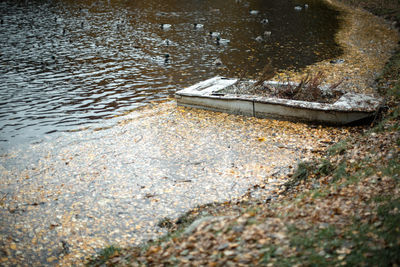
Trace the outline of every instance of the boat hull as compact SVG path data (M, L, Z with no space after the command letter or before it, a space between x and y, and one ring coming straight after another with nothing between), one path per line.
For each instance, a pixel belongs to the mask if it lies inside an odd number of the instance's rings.
M250 95L242 95L228 94L220 93L227 87L236 83L238 79L229 79L221 77L214 77L177 92L176 95L177 105L183 106L240 115L283 120L307 122L312 123L338 125L343 125L352 124L365 121L374 116L379 106L379 101L370 96L350 94L340 99L336 102L332 104L273 98Z

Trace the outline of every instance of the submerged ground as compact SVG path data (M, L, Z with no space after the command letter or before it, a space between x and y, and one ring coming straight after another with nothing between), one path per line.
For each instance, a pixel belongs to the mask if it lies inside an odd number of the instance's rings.
M174 104L166 103L142 109L129 115L130 119L124 120L117 126L92 133L79 132L73 137L63 137L58 140L35 146L29 151L21 151L3 156L1 174L3 185L1 228L5 262L13 264L29 261L38 265L53 263L61 259L62 264L78 263L84 257L109 244L129 245L138 244L147 239L154 238L165 232L155 225L164 217L174 218L198 205L210 202L228 201L241 196L253 185L267 183L270 191L283 183L290 166L295 166L299 160L304 160L324 150L328 144L334 143L349 135L354 129L321 127L312 127L302 124L256 119L203 111L178 108ZM33 159L24 155L36 155Z

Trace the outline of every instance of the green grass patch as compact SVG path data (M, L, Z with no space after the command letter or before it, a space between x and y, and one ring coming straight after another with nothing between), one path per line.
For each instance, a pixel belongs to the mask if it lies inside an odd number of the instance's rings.
M340 155L344 154L348 147L347 141L345 140L343 140L333 145L328 149L327 154L329 156Z
M317 171L319 175L326 175L331 174L334 169L334 167L328 159L322 159L322 161L320 165L319 164L318 169Z
M315 199L319 198L323 198L329 195L329 191L328 190L324 190L318 189L319 190L314 190L316 191L312 192L312 198Z
M381 203L378 209L378 221L371 221L367 223L354 220L352 225L341 230L332 225L328 225L325 229L312 228L307 231L299 229L294 225L289 226L288 230L290 238L290 245L296 249L296 255L283 259L288 265L300 263L305 266L334 266L338 265L349 266L394 266L400 264L400 198L392 199L385 198L375 199ZM270 257L272 254L266 254L266 258ZM279 258L276 262L280 262Z
M298 165L297 169L294 174L292 178L293 180L298 181L306 180L308 177L310 172L311 166L309 163L302 162Z
M398 182L400 178L400 160L397 158L389 160L387 165L382 167L382 173L393 178Z
M344 241L338 237L336 229L333 225L327 225L327 227L322 229L313 228L309 231L305 231L297 228L297 227L293 225L287 229L289 229L290 241L290 245L296 249L298 255L288 258L288 260L291 264L296 264L301 262L303 266L331 266L338 262L335 258L337 255L336 250L343 245Z
M353 240L354 246L351 252L345 259L348 265L387 266L400 265L400 198L389 200L385 199L379 199L385 204L379 205L378 212L379 221L370 224L355 222L351 228L346 234L347 238Z
M297 185L302 181L308 180L307 179L314 168L314 164L309 162L300 162L297 167L294 173L289 181L284 184L285 187L288 188L288 189Z
M398 198L383 205L378 208L378 213L379 217L383 220L383 226L380 232L381 234L391 247L396 244L400 245L399 240L400 242L400 198ZM399 260L400 258L400 252L399 254Z
M271 245L263 249L263 250L260 262L260 264L266 264L270 263L271 260L276 257L275 253L277 249L277 247L273 245Z
M120 253L121 249L120 248L113 245L112 245L102 249L96 256L92 257L86 265L86 266L95 267L105 265L107 261L116 256Z

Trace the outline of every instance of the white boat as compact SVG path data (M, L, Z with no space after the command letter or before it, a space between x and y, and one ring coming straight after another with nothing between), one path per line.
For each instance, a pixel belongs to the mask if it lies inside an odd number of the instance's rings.
M350 93L345 93L335 102L331 104L325 103L303 101L253 95L224 93L229 86L233 86L238 83L238 79L232 78L226 78L217 76L201 82L177 92L176 95L177 104L182 106L205 109L209 110L262 118L270 118L274 119L338 125L342 125L358 123L365 121L373 117L382 101L370 95ZM277 86L279 82L269 81L265 83Z

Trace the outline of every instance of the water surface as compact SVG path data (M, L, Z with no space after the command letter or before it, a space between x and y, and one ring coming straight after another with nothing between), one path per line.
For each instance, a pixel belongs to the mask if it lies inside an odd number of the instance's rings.
M58 137L21 151L16 150L0 157L0 242L0 266L25 266L27 262L32 266L82 266L83 260L108 245L125 246L139 245L143 241L159 237L165 230L157 227L157 223L166 217L174 220L181 214L201 204L239 199L253 186L261 184L264 188L257 196L276 197L273 192L287 180L288 166L295 166L297 161L309 159L325 149L326 144L335 142L349 135L345 129L309 127L303 124L253 118L199 110L192 110L165 103L140 108L127 115L116 126L100 131L84 131L62 134Z
M18 144L38 143L56 133L80 130L95 127L102 127L112 121L108 119L125 114L152 101L162 101L173 95L175 91L199 81L217 75L254 77L268 61L276 69L299 68L317 61L336 56L341 52L333 40L338 24L337 13L316 0L304 1L227 0L215 1L209 0L127 1L117 0L100 1L45 0L41 1L0 1L0 23L0 150L4 151ZM215 38L208 37L210 31L220 33L221 38L230 40L229 45L217 45ZM272 35L258 42L256 38L263 35L265 31L270 31ZM306 4L310 7L297 12L293 7ZM171 29L165 31L159 27L163 23L171 24ZM215 59L221 59L223 66L215 66ZM204 24L203 28L195 29L193 23ZM261 20L266 18L270 22L262 25ZM250 14L250 10L260 11L255 15ZM169 54L169 61L165 61L165 54Z

